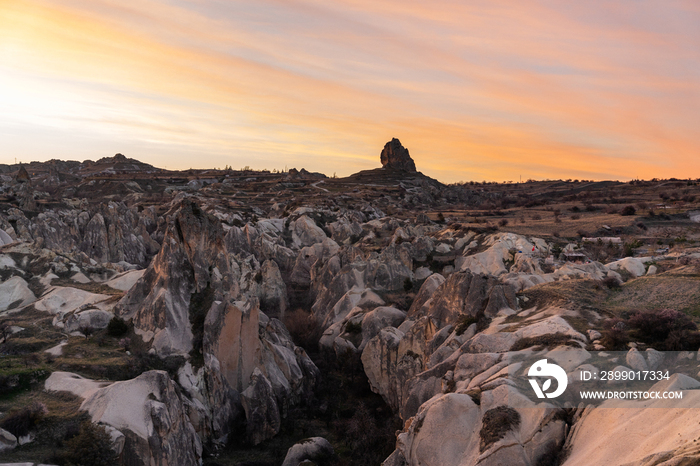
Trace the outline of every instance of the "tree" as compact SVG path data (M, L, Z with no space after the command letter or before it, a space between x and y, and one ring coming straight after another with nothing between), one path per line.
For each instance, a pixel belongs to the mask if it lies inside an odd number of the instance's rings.
M87 420L81 424L80 433L65 443L65 452L58 457L68 466L116 466L118 459L116 452L112 448L112 439L103 426L94 424Z

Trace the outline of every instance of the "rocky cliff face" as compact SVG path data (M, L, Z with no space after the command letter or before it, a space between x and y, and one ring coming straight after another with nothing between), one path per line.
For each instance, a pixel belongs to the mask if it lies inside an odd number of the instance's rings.
M191 423L176 386L165 371L149 371L132 380L115 383L107 387L99 389L88 396L82 404L81 409L87 411L94 422L105 424L114 428L124 437L124 445L121 453L123 464L165 466L175 464L197 464L201 462L202 448L201 441Z
M42 247L73 256L86 264L92 261L98 264L120 263L129 268L146 266L155 253L160 249L160 245L153 237L159 238L156 229L158 220L153 208L145 209L140 213L120 202L110 202L94 210L82 210L77 209L42 212L35 216L26 217L24 211L36 211L33 195L29 201L28 193L22 197L34 206L22 205L22 210L10 208L6 221L6 231L24 241L36 242ZM30 184L26 183L21 188L27 190Z
M699 401L685 393L688 405L656 415L635 406L559 406L532 398L526 382L527 358L551 359L563 368L572 384L581 369L593 370L603 363L643 370L658 365L659 352L633 348L625 355L593 355L606 347L601 334L606 292L601 279L654 281L647 259L634 257L608 263L557 263L547 259L555 244L539 238L495 231L482 225L434 222L434 212L454 201L467 202L476 195L466 187L443 187L414 173L415 165L398 140L392 140L381 154L384 169L340 181L304 173L181 173L162 182L159 171L142 178L138 164L121 156L86 163L54 164L41 176L41 166L31 166L32 182L18 183L0 166L0 351L13 367L34 371L31 351L37 347L44 365L54 371L43 386L48 392L67 391L79 396L93 421L107 426L123 464L198 464L208 452L221 452L230 439L256 446L300 426L311 434L320 417L347 430L348 437L362 431L374 437L379 408L346 421L330 404L316 403L307 413L313 422L284 422L301 411L296 407L312 400L314 383L323 377L305 350L295 344L283 321L312 349L314 360L344 372L326 400L345 398L348 378L368 384L382 413L393 413L403 425L385 465L474 465L609 464L695 464L700 453L693 442L699 437L689 409ZM657 389L697 390L697 354L694 348L677 356L682 371ZM285 465L331 450L322 440L312 438L290 449ZM132 324L134 334L113 338L104 330L114 311ZM0 449L13 450L21 437L0 429ZM652 440L629 452L618 451L629 435ZM112 364L133 372L129 381L110 371ZM63 372L68 365L95 380ZM580 290L584 305L565 299ZM697 273L690 264L682 273L683 280ZM338 453L365 447L348 442ZM343 444L345 431L331 439ZM149 369L166 366L170 372Z
M288 405L295 404L308 395L318 375L317 369L302 349L295 346L281 322L264 314L260 309L260 302L275 315L282 316L287 306L286 290L276 263L268 260L261 266L253 256L243 257L231 254L227 248L220 222L189 200L185 200L174 214L163 240L163 246L140 280L132 287L117 305L115 312L134 323L135 328L159 355L179 354L203 359L204 367L195 370L191 366L180 374L193 397L201 400L200 417L205 421L199 429L217 439L226 438L231 422L244 410L250 441L256 444L276 434L281 426L279 420ZM234 248L239 254L244 243L234 242Z
M192 319L203 319L214 300L221 301L226 294L238 295L238 284L233 277L223 239L223 232L219 221L201 210L195 203L184 201L169 225L161 249L147 269L143 276L118 304L115 311L124 318L133 320L135 326L153 346L159 354L188 354L193 348Z
M411 172L416 172L416 167L412 158L410 157L408 149L404 148L398 139L394 138L391 141L386 143L380 155L380 158L383 168L395 170L401 170Z

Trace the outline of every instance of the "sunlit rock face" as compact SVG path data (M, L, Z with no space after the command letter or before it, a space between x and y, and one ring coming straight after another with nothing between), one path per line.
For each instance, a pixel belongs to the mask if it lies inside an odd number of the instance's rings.
M153 346L159 354L165 355L173 353L186 354L192 349L192 333L190 323L191 308L205 306L215 300L221 300L228 291L237 294L237 283L232 279L227 252L224 245L222 228L219 221L202 211L195 203L186 200L176 214L166 233L161 250L151 263L142 277L127 293L117 306L117 314L133 320L135 327L153 338ZM192 300L193 294L198 300L195 304Z
M403 147L399 140L394 137L391 141L386 143L381 153L381 162L383 167L389 169L402 170L412 172L416 172L416 166L407 149Z

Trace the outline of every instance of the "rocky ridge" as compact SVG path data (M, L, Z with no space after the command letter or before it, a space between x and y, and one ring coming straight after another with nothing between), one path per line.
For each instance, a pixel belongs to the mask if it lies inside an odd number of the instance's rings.
M4 325L1 348L9 358L37 343L52 373L41 386L51 393L68 392L80 398L80 408L95 423L106 427L122 464L195 464L208 461L233 440L257 446L283 434L283 425L295 406L313 403L314 389L325 376L314 361L334 360L356 362L368 384L403 425L385 465L604 464L612 458L619 464L692 464L700 454L693 442L698 435L686 408L696 401L698 351L676 353L670 380L653 389L683 389L688 402L655 417L647 413L654 403L565 405L534 399L525 381L531 361L545 359L559 363L573 386L581 369L596 370L613 364L632 371L659 366L659 355L645 343L635 343L621 355L598 356L597 351L616 349L602 337L610 310L588 295L608 296L607 283L621 287L670 276L655 273L659 258L637 257L581 263L553 260L559 240L433 220L419 210L442 194L431 182L403 176L411 156L393 139L382 153L383 165L398 169L398 178L386 178L390 202L373 204L331 198L298 205L267 194L296 189L319 191L333 181L301 172L278 178L268 192L221 194L238 188L228 179L199 178L177 182L151 197L144 181L118 182L129 194L120 199L100 194L84 202L65 198L58 209L40 201L31 209L13 204L0 212L0 316L5 325L25 316L46 323L40 340L32 326ZM140 351L140 359L162 364L166 371L149 367L123 380L74 361L83 341L95 342L90 351L99 352L115 315L127 321L132 342L114 340L112 355ZM299 464L307 459L334 455L331 443L316 436L307 442L295 438L283 464ZM112 183L104 179L84 179L76 186L53 173L65 192L96 192ZM618 452L628 432L655 438L634 451ZM12 452L19 440L13 433L0 429L0 447ZM394 189L401 191L396 204L417 208L389 215ZM16 196L22 188L12 179L4 181L3 192ZM47 199L32 187L24 198L39 201ZM299 328L307 329L306 348L300 347ZM99 163L131 163L119 156ZM292 315L302 320L291 334ZM58 370L70 364L75 371ZM609 435L597 434L601 425Z

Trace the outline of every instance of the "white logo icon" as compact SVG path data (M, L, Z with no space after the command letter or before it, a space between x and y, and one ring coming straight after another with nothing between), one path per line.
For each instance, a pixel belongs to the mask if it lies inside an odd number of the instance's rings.
M551 393L545 393L551 386L552 379L548 378L543 384L541 388L536 380L530 379L529 381L535 392L538 398L551 398L555 398L561 395L566 389L568 382L566 372L561 367L556 364L551 363L547 363L547 359L541 359L532 365L528 372L528 377L551 377L557 380L557 389Z

